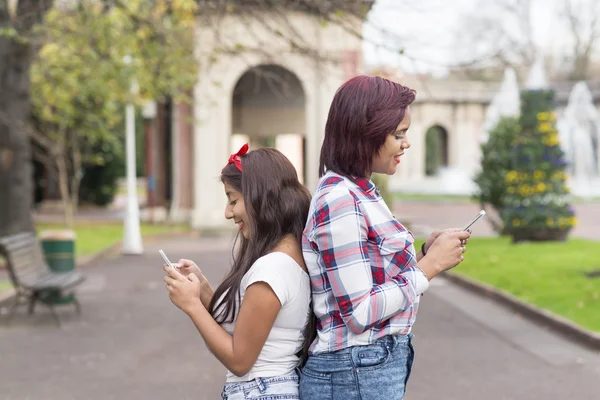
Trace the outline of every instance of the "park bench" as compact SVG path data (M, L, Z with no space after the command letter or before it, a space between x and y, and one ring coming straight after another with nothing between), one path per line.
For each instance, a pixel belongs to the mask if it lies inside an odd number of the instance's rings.
M46 261L35 233L31 232L24 232L0 238L0 254L6 258L9 277L16 293L14 302L10 308L7 319L8 324L22 299L29 301L28 309L29 315L33 315L35 306L38 301L49 306L52 314L60 328L60 320L55 309L56 301L66 294L72 292L74 288L85 280L85 275L79 271L55 272L50 269ZM72 300L78 314L80 313L80 304L74 296Z

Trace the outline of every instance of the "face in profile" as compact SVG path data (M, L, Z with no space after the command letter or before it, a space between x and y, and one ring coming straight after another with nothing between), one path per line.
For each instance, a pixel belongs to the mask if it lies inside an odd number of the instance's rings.
M392 175L396 172L396 168L400 163L405 150L411 147L406 136L411 123L410 107L407 106L404 117L394 132L391 132L388 136L384 144L376 155L374 156L372 164L372 173L376 173Z
M239 230L246 239L249 239L249 227L247 214L242 193L238 191L232 186L225 182L224 187L225 193L227 197L227 205L225 209L225 218L233 221L237 225Z

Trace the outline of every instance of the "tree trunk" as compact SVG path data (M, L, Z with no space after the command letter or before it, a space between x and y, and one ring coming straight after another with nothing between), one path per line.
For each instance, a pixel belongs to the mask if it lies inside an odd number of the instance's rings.
M64 218L65 226L69 229L73 229L73 211L71 199L69 191L69 175L65 158L66 158L65 153L62 153L57 156L56 161L57 168L58 172L59 184L59 189L61 197L63 203L64 213Z
M28 45L20 43L6 36L0 35L0 169L0 236L23 231L33 231L32 215L33 185L30 141L22 122L28 120L30 112L29 91L29 82L30 50ZM9 15L0 9L0 29L8 25Z
M33 201L33 174L30 139L25 129L30 117L31 105L29 97L30 83L30 69L33 51L27 38L35 24L41 22L46 12L52 5L53 1L23 0L12 2L0 0L0 33L0 66L0 236L23 231L34 231L31 212ZM6 34L11 31L17 35Z
M72 137L72 173L70 193L71 193L71 203L73 215L77 215L79 206L79 190L82 176L81 175L82 162L81 151L79 147L78 138L77 134L73 132Z

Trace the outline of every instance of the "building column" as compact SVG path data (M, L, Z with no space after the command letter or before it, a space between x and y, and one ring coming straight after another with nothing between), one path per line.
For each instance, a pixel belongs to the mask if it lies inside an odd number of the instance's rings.
M229 156L232 119L231 112L232 106L229 91L218 88L203 80L196 88L194 113L196 122L194 130L194 155L193 153L195 182L194 191L194 211L192 217L192 227L201 230L219 230L225 227L224 211L226 199L222 185L219 178L221 170L226 164ZM216 102L212 102L211 99L220 99Z
M303 184L305 179L304 174L304 162L303 139L303 135L299 134L280 134L276 136L276 148L285 155L296 169L299 181Z
M317 88L311 89L305 89L306 102L305 105L306 130L305 139L305 156L304 158L306 175L304 181L305 186L312 192L316 190L319 179L319 171L318 171L320 155L320 150L323 139L325 122L322 119L321 113L324 106L323 97L319 86L320 80L317 72L315 76Z
M193 126L191 121L193 109L190 105L182 103L177 103L173 105L172 122L172 166L173 170L172 191L172 198L170 210L170 219L174 221L181 222L188 220L193 206L193 190L194 186L193 177Z

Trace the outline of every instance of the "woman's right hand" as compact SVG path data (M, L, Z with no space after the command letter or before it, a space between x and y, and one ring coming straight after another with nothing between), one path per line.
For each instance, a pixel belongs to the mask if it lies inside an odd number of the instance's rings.
M196 263L190 260L184 259L180 259L178 263L174 263L173 265L177 271L181 273L182 275L187 276L192 273L197 277L200 282L201 286L204 286L208 284L208 280L206 278L202 273L200 268L196 264Z
M200 283L201 291L200 298L202 302L206 309L208 309L214 292L208 281L201 271L201 269L197 266L195 262L185 259L180 259L178 263L174 263L173 265L177 271L179 271L182 275L187 276L190 274L194 274L198 279Z
M467 231L460 231L444 231L433 243L428 251L426 256L436 269L436 274L453 268L464 260L463 254L466 252L466 247L463 243L470 238L471 233Z

